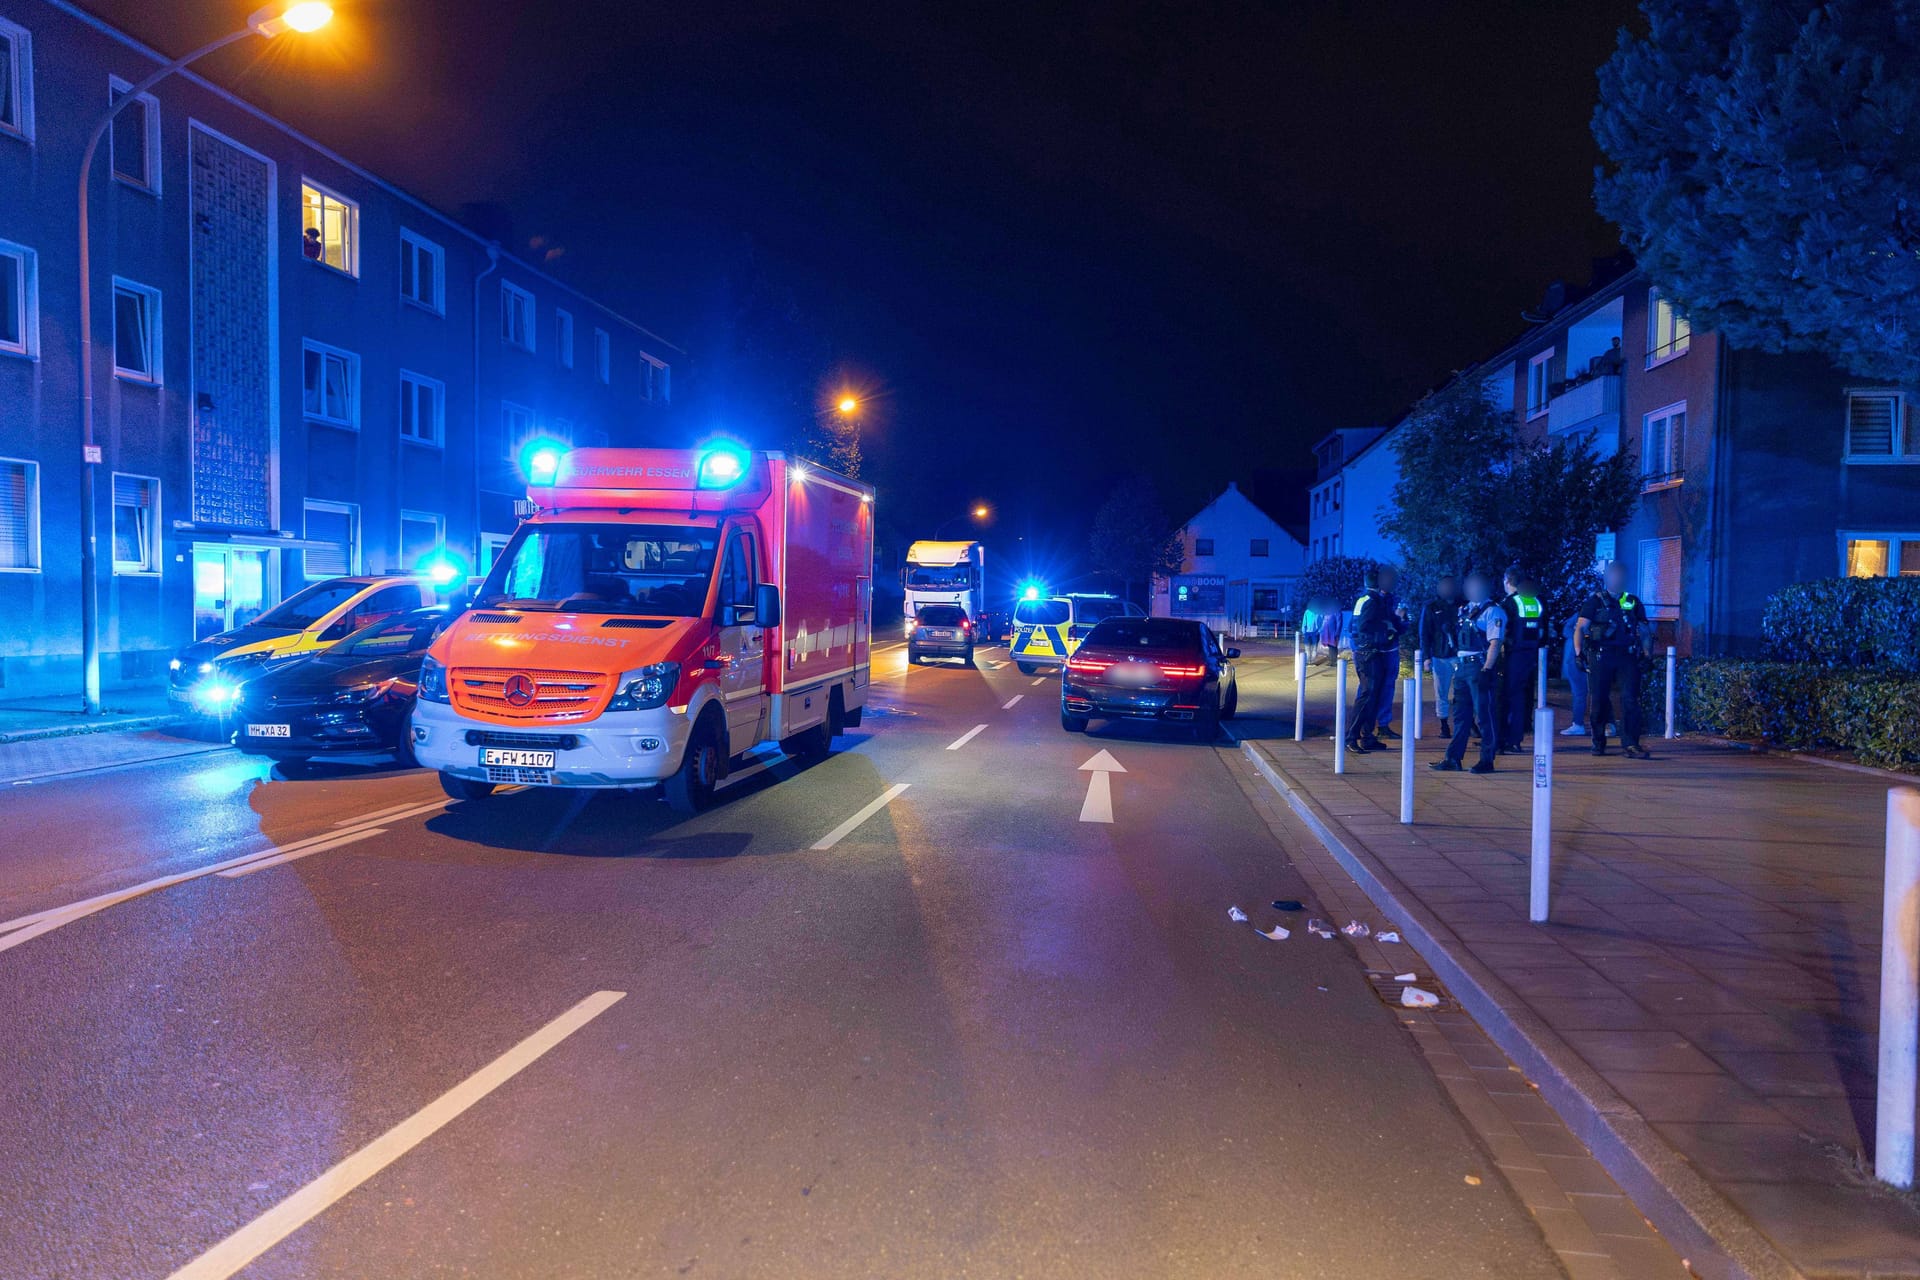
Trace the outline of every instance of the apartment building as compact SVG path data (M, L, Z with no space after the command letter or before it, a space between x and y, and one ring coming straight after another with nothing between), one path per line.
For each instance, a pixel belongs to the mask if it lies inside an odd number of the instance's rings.
M673 346L228 92L185 72L122 109L94 161L89 198L97 460L82 460L77 185L85 139L112 102L166 59L64 0L0 0L0 614L0 696L80 689L81 473L94 467L103 684L152 681L177 645L245 621L312 580L346 572L408 572L436 553L482 570L513 530L523 455L538 442L640 444L658 440L670 397Z
M1348 550L1347 507L1348 465L1386 435L1388 429L1383 427L1337 428L1314 444L1316 479L1309 492L1309 524L1306 557L1309 562L1339 555L1359 554Z

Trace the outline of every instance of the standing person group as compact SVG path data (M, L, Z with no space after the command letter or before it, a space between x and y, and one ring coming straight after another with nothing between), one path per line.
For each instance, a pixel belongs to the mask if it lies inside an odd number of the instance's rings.
M1389 565L1367 569L1364 589L1351 610L1350 642L1358 670L1359 684L1347 728L1347 749L1362 754L1385 747L1378 733L1384 719L1383 711L1390 716L1392 687L1399 674L1399 639L1408 626L1406 610L1392 590L1397 583L1397 571Z
M1584 665L1588 678L1588 712L1593 755L1607 755L1606 735L1613 684L1620 683L1621 701L1618 723L1623 754L1636 760L1652 758L1640 741L1641 659L1651 656L1651 626L1643 603L1625 588L1626 567L1615 560L1605 568L1602 590L1593 593L1581 606L1574 635L1576 659Z

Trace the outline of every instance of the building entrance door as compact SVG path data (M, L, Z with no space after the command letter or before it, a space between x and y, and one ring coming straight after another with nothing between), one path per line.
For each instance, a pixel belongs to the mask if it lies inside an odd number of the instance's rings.
M197 543L192 548L194 635L196 641L249 623L265 609L265 550Z

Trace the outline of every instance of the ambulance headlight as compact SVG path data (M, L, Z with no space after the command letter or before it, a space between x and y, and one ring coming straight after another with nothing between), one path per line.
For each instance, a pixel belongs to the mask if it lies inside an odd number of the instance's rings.
M610 712L632 711L657 708L665 705L679 680L680 664L673 662L661 662L622 674L619 678L617 690L607 707Z
M417 696L422 701L445 704L449 701L446 667L430 655L424 658L418 679Z

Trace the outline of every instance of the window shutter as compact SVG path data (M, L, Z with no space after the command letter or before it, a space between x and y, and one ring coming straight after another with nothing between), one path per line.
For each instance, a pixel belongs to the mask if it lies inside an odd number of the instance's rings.
M31 492L27 465L19 462L0 462L0 568L20 569L33 567L31 540Z
M1890 394L1851 394L1848 400L1848 451L1850 455L1866 457L1893 457L1898 396Z
M326 548L310 548L305 553L305 572L309 580L351 574L352 517L347 513L310 508L306 513L307 537L311 540L333 544Z

